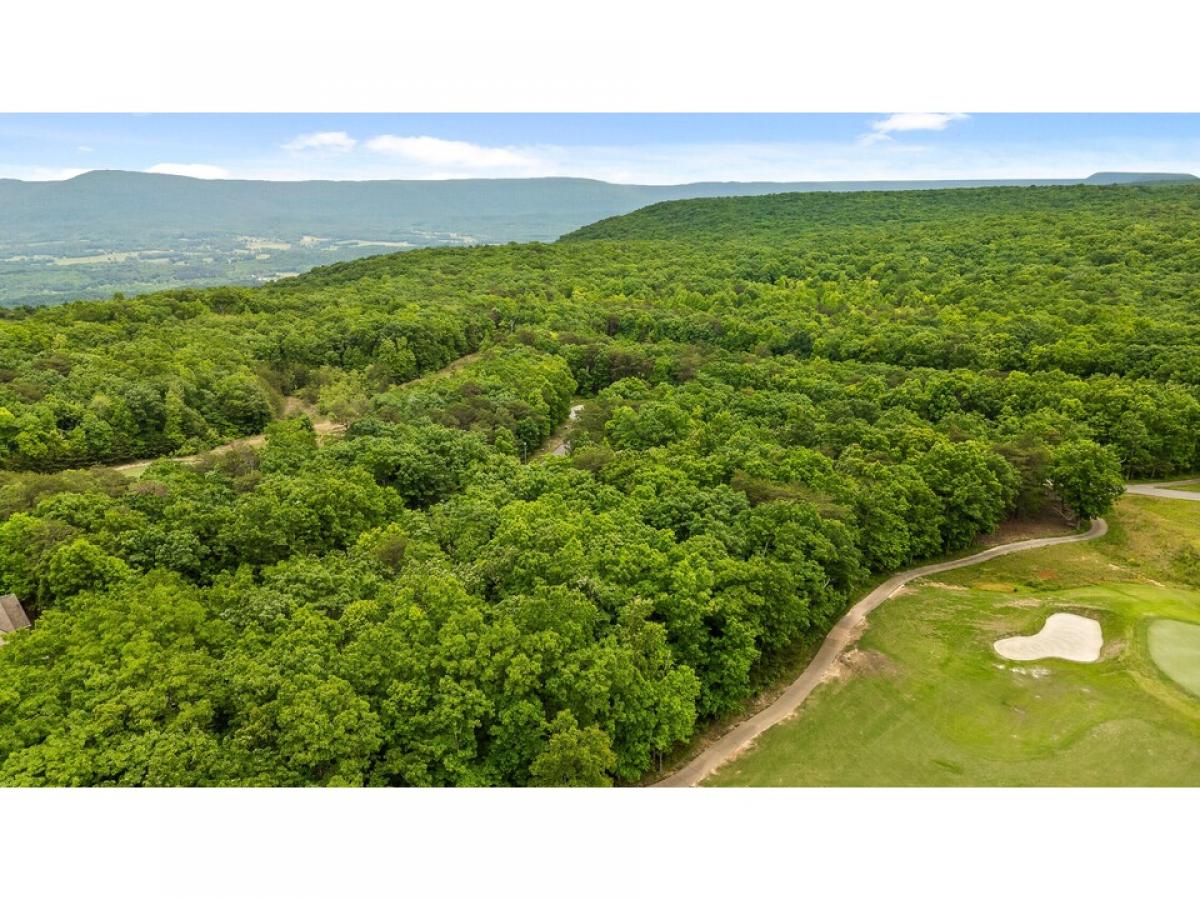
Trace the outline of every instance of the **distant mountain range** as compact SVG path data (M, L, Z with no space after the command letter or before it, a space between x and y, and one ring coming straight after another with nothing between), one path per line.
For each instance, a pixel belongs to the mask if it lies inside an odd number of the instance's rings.
M592 221L665 200L791 192L958 188L1012 185L1121 184L1138 182L1196 180L1187 174L1105 172L1082 179L995 179L916 181L762 182L705 182L677 185L628 185L576 178L355 181L265 181L203 180L178 176L118 171L93 171L57 183L0 180L0 239L60 241L74 237L96 240L152 240L219 233L298 238L303 235L404 240L415 235L463 235L482 243L551 239Z
M0 304L40 303L194 284L263 281L326 263L408 247L554 239L583 225L665 200L794 192L937 189L994 186L1109 184L1198 180L1189 174L1106 172L1079 179L999 179L912 181L772 182L708 182L678 185L625 185L578 178L280 182L196 179L178 176L118 171L92 171L61 182L34 182L0 179Z

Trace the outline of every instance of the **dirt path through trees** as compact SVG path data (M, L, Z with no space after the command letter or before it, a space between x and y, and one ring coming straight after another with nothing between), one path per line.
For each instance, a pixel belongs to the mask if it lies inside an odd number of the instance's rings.
M571 407L567 420L562 423L551 436L543 447L537 451L534 458L546 455L563 456L567 454L566 437L569 427L578 417L579 412L583 409L583 404L576 404Z
M262 446L266 440L266 435L262 433L245 437L214 447L202 454L166 458L173 462L188 463L198 462L205 454L219 454L240 448L257 447ZM327 420L313 421L313 429L318 436L339 434L345 431L346 425ZM152 458L111 466L114 471L127 472L143 469L163 458Z
M312 419L315 433L319 436L340 434L346 430L347 425L326 419L318 419L315 407L297 397L284 397L284 417L301 411ZM266 435L261 433L244 437L219 445L199 454L166 458L173 462L190 463L198 462L205 454L218 454L241 448L261 447L266 441ZM483 351L475 351L454 360L442 368L418 377L412 381L450 373L478 359ZM129 462L108 467L115 471L138 474L150 465L164 457L158 457Z

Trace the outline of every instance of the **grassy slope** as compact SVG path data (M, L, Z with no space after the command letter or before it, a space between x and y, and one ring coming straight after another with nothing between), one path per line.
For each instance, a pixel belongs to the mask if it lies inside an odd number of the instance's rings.
M1098 541L1013 556L941 576L937 584L924 583L878 610L850 662L852 674L820 688L796 717L765 734L756 747L718 772L708 783L722 785L1200 785L1200 702L1163 675L1148 657L1147 627L1154 616L1200 622L1200 591L1183 586L1180 558L1187 548L1200 549L1200 520L1192 503L1129 496L1110 517L1111 535ZM1100 618L1107 643L1102 661L1088 665L1049 660L1030 663L1003 662L990 648L1003 635L1036 632L1051 611L1074 609Z

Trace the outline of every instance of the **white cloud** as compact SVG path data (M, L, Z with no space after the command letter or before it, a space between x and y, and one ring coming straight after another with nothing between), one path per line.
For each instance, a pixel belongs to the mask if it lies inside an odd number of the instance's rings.
M965 135L958 142L933 139L939 129L955 129L965 117L949 114L877 116L880 139L868 143L848 136L821 141L680 142L558 145L549 143L489 145L436 137L386 134L361 137L351 152L287 153L276 146L273 155L232 165L232 174L216 167L157 166L153 170L202 177L226 177L288 181L316 179L349 180L488 178L564 176L637 184L677 184L701 181L841 181L1027 178L1081 178L1100 170L1161 171L1200 171L1200 139L1091 141L1083 147L1076 141L1038 139L992 142ZM70 177L73 171L34 177ZM30 177L28 169L20 169L15 177Z
M302 134L282 145L282 149L290 151L319 150L343 152L349 151L357 144L357 140L344 131L328 131Z
M84 145L80 145L76 147L77 152L85 153L89 153L93 152L94 148L90 146Z
M366 142L366 146L373 151L423 165L455 170L468 169L511 169L534 168L540 165L539 159L525 151L507 147L490 147L457 140L449 140L427 136L399 136L386 134L374 137Z
M199 163L160 163L145 169L147 173L176 175L201 179L227 179L232 176L227 169L215 165Z
M897 113L870 123L871 132L864 134L859 143L869 145L884 140L889 140L892 132L923 131L943 131L953 122L963 120L969 117L961 113Z
M960 113L898 113L872 124L873 129L880 132L928 130L939 131L943 130L952 122L967 119L967 115Z

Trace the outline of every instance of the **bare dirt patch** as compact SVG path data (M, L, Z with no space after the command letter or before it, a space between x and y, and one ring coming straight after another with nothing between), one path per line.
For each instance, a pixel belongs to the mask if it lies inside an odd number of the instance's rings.
M918 582L921 587L925 587L934 588L942 590L961 591L969 590L966 586L945 583L928 580L922 580ZM904 588L892 596L899 596L908 588Z
M852 678L877 676L891 678L899 674L899 667L892 658L878 651L853 647L845 652L830 666L822 680L823 683L847 680Z
M886 654L879 651L856 648L845 654L844 661L846 666L851 674L868 676L875 675L889 677L895 676L899 671L899 667L893 659Z
M1002 606L1013 608L1035 608L1043 604L1041 599L1034 597L1019 597L1006 602Z
M991 592L1010 593L1017 590L1017 586L1011 583L1005 582L976 582L972 584L973 589Z
M1127 642L1122 639L1105 641L1100 657L1101 660L1108 660L1113 659L1121 655L1126 648Z
M1032 677L1038 679L1045 677L1052 674L1050 669L1043 667L1012 667L1008 669L1015 674Z
M297 396L286 396L284 398L282 411L283 417L287 417L296 416L302 414L307 415L311 418L315 418L319 415L315 405Z

